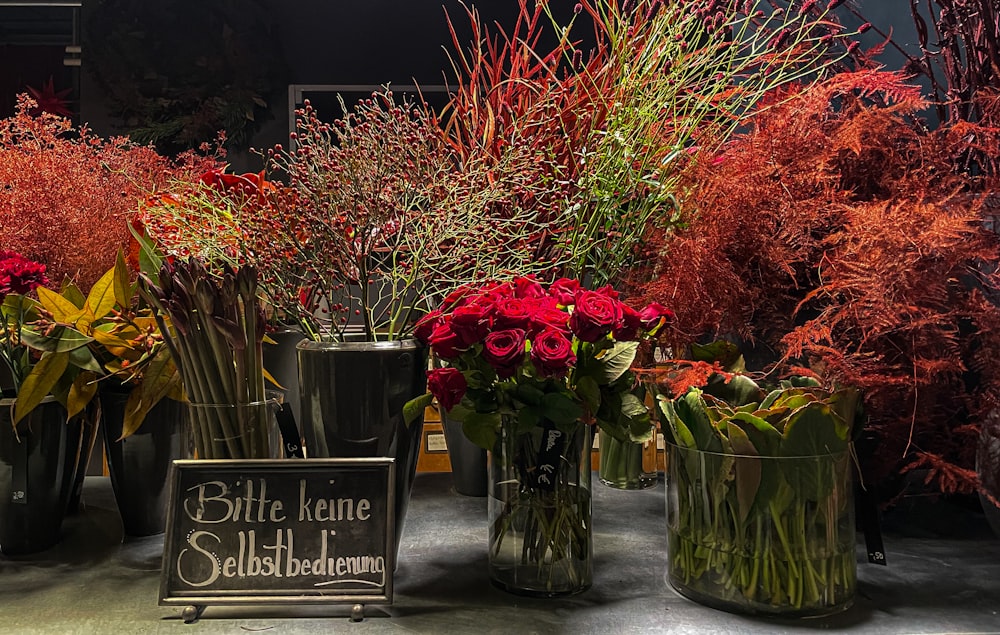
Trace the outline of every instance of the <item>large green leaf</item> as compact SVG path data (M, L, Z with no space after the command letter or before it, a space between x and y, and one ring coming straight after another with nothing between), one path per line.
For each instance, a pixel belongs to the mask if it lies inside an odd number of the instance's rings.
M35 408L51 391L53 387L66 370L69 364L69 354L64 352L44 353L39 361L25 378L20 388L15 402L14 425Z
M559 392L545 393L540 407L542 416L551 421L558 427L578 422L581 418L583 414L583 409L580 404L564 393Z
M784 430L784 437L778 452L782 456L812 456L841 453L848 448L848 429L842 419L835 413L830 405L822 402L811 402L790 414Z
M674 405L676 414L685 424L693 436L697 448L704 451L713 452L721 452L723 448L720 440L721 436L716 426L713 425L707 411L707 406L700 389L692 388L686 394L675 400Z
M848 448L847 427L830 405L817 401L806 405L791 414L785 427L783 440L779 448L779 455L785 457L781 462L781 467L788 483L801 500L822 501L833 489L835 481L831 468L833 461L832 456L841 455Z
M405 403L403 407L403 414L405 425L408 427L422 415L427 407L430 406L433 400L433 395L430 393L426 393ZM148 382L150 378L147 376L146 381ZM127 435L123 431L123 437Z
M848 436L851 437L851 430L854 426L855 419L859 408L860 396L859 392L854 389L846 388L836 390L830 397L828 401L836 414L842 419L848 430Z
M489 450L493 450L495 445L502 416L498 413L477 413L473 412L468 414L463 422L463 431L468 439L477 446Z
M544 390L533 384L525 382L518 382L514 391L515 398L523 403L538 406L541 404L546 394Z
M515 436L528 433L540 424L543 418L540 409L534 406L529 406L525 405L517 410L516 419L516 427L514 431Z
M734 375L727 381L721 376L714 376L705 387L704 392L723 400L734 409L747 404L761 402L762 392L758 385L751 379L744 375Z
M616 380L629 370L635 359L638 347L638 342L632 341L630 342L616 342L612 348L605 353L601 360L601 366L600 375L596 378L599 384L608 384Z
M696 361L719 362L722 368L729 372L743 372L745 368L744 360L736 344L723 340L719 340L706 345L692 344L691 349L692 359Z
M683 448L692 449L697 449L697 444L690 430L677 414L674 402L668 397L664 395L657 395L657 401L673 443Z
M730 442L733 452L737 455L734 459L735 483L740 521L745 522L752 508L760 486L762 475L761 460L756 449L744 431L737 425L732 425L727 428Z
M628 436L631 441L637 443L645 443L653 438L654 430L650 417L649 410L639 397L631 393L625 393L622 397L622 404L621 411L627 427Z
M32 322L39 319L38 309L41 305L31 298L14 294L8 294L0 305L0 311L9 318L17 320L22 323Z
M39 351L59 353L71 351L86 345L94 339L74 329L64 326L57 326L48 334L41 333L30 327L25 327L22 331L22 341L28 346Z
M741 428L755 448L758 455L765 456L776 456L782 438L780 432L766 420L754 414L742 412L734 415L729 421L730 427L737 426Z
M104 371L100 364L95 358L89 348L85 347L80 347L69 351L70 361L71 365L82 370L89 371L99 375Z
M159 272L162 265L162 258L157 249L156 244L153 240L134 228L131 223L127 223L130 232L140 247L139 256L139 260L140 272L144 274L153 280L158 279Z

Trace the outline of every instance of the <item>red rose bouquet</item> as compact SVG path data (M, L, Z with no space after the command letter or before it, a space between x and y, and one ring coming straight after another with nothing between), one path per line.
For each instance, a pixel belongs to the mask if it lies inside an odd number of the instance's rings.
M631 393L635 380L629 371L640 339L654 336L673 312L655 303L639 311L621 302L611 286L592 291L582 289L577 281L563 278L546 287L529 277L506 282L462 287L444 300L440 308L428 314L417 323L415 333L448 366L427 372L429 391L452 416L462 420L467 437L481 447L493 449L506 416L521 434L549 424L570 434L582 423L596 424L616 438L625 439L648 433L650 419L643 403Z
M474 443L493 451L490 507L491 529L491 569L495 582L507 587L503 577L520 565L533 564L540 593L559 593L561 588L581 588L581 578L589 579L590 533L589 455L593 424L620 440L640 440L652 433L648 409L634 392L635 382L631 370L640 339L653 336L673 314L657 303L638 311L621 302L611 286L590 292L571 279L559 279L546 287L530 277L458 289L416 324L415 336L427 344L446 367L428 371L428 390L451 415L462 422L465 435ZM431 398L427 396L413 405L425 405Z

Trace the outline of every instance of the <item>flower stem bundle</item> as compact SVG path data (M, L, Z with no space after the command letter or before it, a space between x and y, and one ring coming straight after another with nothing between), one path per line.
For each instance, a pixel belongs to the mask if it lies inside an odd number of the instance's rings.
M174 264L165 261L159 270L159 285L142 276L142 294L162 314L169 316L174 330L169 330L161 314L157 316L158 324L183 378L192 414L196 445L200 458L266 458L270 456L262 358L265 317L257 298L257 270L247 265L237 270L223 265L221 276L216 276L194 257Z

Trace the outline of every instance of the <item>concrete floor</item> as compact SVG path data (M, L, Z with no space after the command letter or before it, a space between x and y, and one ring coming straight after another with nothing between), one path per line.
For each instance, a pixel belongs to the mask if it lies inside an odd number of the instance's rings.
M122 542L118 515L107 478L88 477L85 493L86 511L66 521L62 543L49 551L29 557L0 558L0 633L175 633L181 635L208 633L518 633L787 633L825 631L863 633L1000 633L1000 545L977 510L948 504L899 508L885 518L888 568L864 564L859 538L859 579L857 600L850 610L830 618L794 622L757 619L708 609L678 596L665 583L664 484L642 492L620 492L595 484L595 576L593 588L577 597L555 600L524 599L492 588L486 579L486 500L453 494L449 474L424 474L417 477L403 536L393 606L370 609L371 615L356 623L349 621L350 607L311 606L209 607L196 623L184 624L179 607L157 606L162 536Z

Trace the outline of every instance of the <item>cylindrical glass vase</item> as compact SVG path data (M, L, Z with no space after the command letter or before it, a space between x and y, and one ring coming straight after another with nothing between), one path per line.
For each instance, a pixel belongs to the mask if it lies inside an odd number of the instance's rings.
M188 403L188 411L198 459L258 459L281 458L283 449L276 421L276 413L281 403L281 393L268 391L266 400L240 404L218 404Z
M645 489L657 485L657 451L655 437L643 442L621 441L600 429L598 446L599 458L599 477L602 484L613 488L627 490Z
M742 613L805 617L826 615L844 610L852 604L856 586L854 505L849 451L826 455L795 457L736 456L683 448L667 442L667 477L668 581L683 596L715 608Z
M493 585L511 593L539 597L566 596L584 591L592 585L591 460L592 434L590 426L579 424L570 432L547 426L539 426L524 434L514 434L515 421L504 421L500 435L489 457L490 478L488 504L489 530L489 574Z

